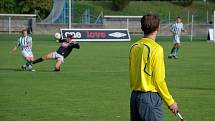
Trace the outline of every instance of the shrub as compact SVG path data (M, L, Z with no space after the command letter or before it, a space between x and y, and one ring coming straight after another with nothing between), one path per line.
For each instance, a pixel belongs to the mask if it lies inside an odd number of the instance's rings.
M112 0L113 4L113 10L118 11L122 10L129 5L129 1L131 0Z

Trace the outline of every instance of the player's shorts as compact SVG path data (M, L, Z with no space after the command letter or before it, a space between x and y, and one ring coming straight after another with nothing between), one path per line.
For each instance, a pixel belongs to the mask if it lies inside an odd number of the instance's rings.
M56 52L53 52L52 54L52 58L56 60L61 60L59 61L64 62L64 57Z
M180 39L179 35L173 35L173 43L175 43L173 44L180 43Z
M28 57L33 57L33 55L32 51L27 51L23 50L22 53L22 54L25 58Z

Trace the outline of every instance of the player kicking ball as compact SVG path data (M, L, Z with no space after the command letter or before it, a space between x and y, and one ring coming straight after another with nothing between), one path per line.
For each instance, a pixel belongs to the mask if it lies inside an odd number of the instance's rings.
M66 39L60 39L60 36L59 39L58 37L59 41L57 41L61 43L61 45L58 49L57 51L48 53L49 54L46 54L40 58L35 60L34 62L33 60L33 64L35 64L41 62L45 60L54 60L52 59L56 60L55 68L54 71L60 71L61 64L64 62L64 58L65 58L70 54L73 49L74 48L78 49L80 48L79 44L72 40L72 36L71 34L67 34L67 35Z
M183 24L181 18L179 17L176 18L176 23L174 23L170 28L171 33L172 31L173 37L173 44L174 44L172 49L171 50L170 55L167 57L170 59L174 58L175 59L179 58L177 56L177 54L181 45L180 42L180 38L181 32L186 32L186 30L184 30Z
M22 50L21 52L23 56L26 61L26 63L20 67L24 70L33 71L35 71L32 66L32 62L34 59L34 57L32 51L32 37L28 36L27 30L26 29L21 31L22 35L18 40L17 39L16 45L11 51L11 53L15 53L18 47L19 49L19 46Z

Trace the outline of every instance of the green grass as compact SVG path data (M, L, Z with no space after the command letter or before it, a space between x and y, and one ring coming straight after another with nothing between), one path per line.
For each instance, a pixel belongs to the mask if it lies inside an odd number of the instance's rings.
M80 42L81 49L73 51L69 57L65 59L65 62L62 67L62 71L58 73L52 72L55 61L48 61L35 65L36 72L32 72L20 71L20 67L24 62L19 51L14 54L9 54L9 50L14 46L14 41L18 35L13 36L1 35L0 42L1 61L0 62L0 121L129 121L129 100L130 94L128 70L128 61L129 47L135 41L127 42ZM215 117L215 99L214 95L215 91L214 74L215 67L214 60L215 45L202 41L191 42L187 41L183 42L182 48L179 53L180 60L168 60L167 55L172 45L171 40L168 36L167 38L158 38L160 44L164 47L166 68L166 79L171 92L178 104L187 121L212 121ZM37 58L48 52L56 50L59 44L52 41L51 36L33 36L33 52ZM163 106L165 114L165 121L174 121L178 120L174 115L170 113L166 106ZM133 37L134 41L140 37Z
M189 10L190 18L189 22L191 22L191 15L194 14L194 22L197 23L206 23L207 17L207 10L209 13L209 20L212 20L212 17L215 6L215 2L208 2L206 3L202 1L194 1L192 5L187 7L180 6L180 5L165 1L131 1L128 7L121 11L113 11L112 8L112 2L108 1L76 1L74 7L75 5L75 22L79 22L81 14L83 14L83 13L86 8L90 8L92 16L98 16L101 11L103 11L104 15L126 15L141 16L149 12L153 12L159 15L163 23L164 22L168 22L169 18L169 11L171 15L171 20L174 21L176 16L180 16L183 18L183 22L186 23L188 22L188 12Z

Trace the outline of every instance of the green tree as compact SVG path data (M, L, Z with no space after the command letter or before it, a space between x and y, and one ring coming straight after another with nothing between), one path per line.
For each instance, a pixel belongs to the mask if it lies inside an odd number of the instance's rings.
M0 13L14 13L19 9L15 9L16 7L16 0L0 0Z
M119 11L122 10L129 5L130 0L112 0L113 8L113 10Z
M192 5L193 1L194 0L176 0L178 1L172 0L172 3L186 7Z
M52 0L19 0L20 11L22 13L31 13L31 14L35 12L35 10L38 11L38 12L42 19L43 18L44 18L49 15L50 12L52 8Z
M185 6L190 6L192 4L193 0L179 0L182 1L182 5Z

